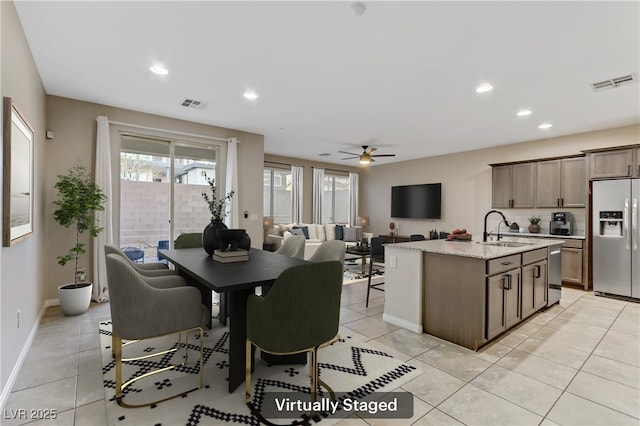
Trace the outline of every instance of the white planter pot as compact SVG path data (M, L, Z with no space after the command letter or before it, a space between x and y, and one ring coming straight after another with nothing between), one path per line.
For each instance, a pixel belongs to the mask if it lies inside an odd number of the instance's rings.
M92 283L78 283L78 287L76 287L72 284L66 284L58 287L58 292L61 309L65 315L70 316L82 314L88 309L91 300L92 292Z

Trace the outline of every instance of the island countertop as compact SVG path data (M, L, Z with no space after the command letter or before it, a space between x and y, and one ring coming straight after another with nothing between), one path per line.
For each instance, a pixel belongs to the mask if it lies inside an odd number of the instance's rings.
M466 257L485 259L492 259L524 252L554 245L562 244L564 241L557 239L547 239L513 238L509 237L500 241L523 243L524 245L513 247L509 247L497 246L475 241L457 241L435 240L419 241L393 244L389 246L394 248L420 251L424 252Z

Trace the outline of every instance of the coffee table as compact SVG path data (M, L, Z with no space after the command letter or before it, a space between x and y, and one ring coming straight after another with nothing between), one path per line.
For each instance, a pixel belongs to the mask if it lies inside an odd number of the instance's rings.
M346 253L361 256L361 271L363 275L366 273L366 261L367 257L371 255L371 251L370 247L363 247L353 246L348 248L347 246Z

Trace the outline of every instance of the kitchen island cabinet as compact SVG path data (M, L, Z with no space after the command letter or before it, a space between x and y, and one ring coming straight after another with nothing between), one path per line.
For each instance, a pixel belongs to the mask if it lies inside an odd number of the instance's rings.
M419 332L424 332L471 349L477 350L507 330L546 306L547 294L547 254L549 245L558 244L558 239L523 240L510 247L487 245L475 242L438 241L425 241L386 245L385 286L385 307L383 318L387 322Z

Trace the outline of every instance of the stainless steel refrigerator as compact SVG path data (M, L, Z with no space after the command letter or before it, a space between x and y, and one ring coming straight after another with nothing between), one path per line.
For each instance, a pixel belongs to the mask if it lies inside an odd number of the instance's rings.
M640 232L639 227L640 217L640 179L621 179L617 180L594 181L592 187L593 213L592 233L593 243L593 287L595 292L636 298L640 298Z

